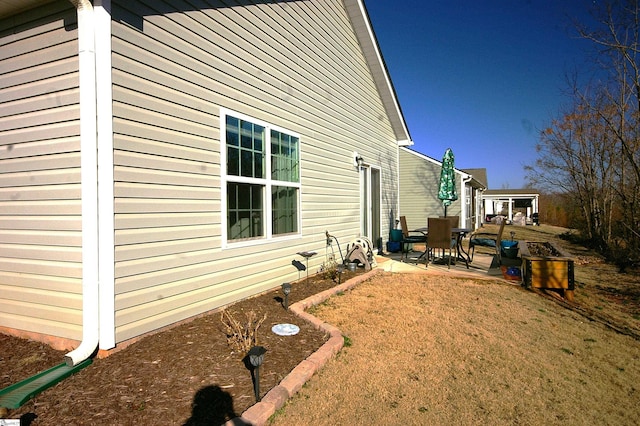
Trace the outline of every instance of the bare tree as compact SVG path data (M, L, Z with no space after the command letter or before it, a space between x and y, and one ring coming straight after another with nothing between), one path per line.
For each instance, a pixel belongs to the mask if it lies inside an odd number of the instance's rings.
M615 188L618 202L617 228L613 230L616 246L622 245L630 251L637 251L640 244L637 231L640 227L640 215L637 210L640 205L640 8L638 0L622 0L604 4L594 15L600 24L598 28L590 29L584 26L578 27L581 36L593 42L600 59L599 64L608 77L600 90L605 108L600 105L593 108L594 113L599 114L606 126L606 130L614 136L617 160Z
M640 19L639 0L621 0L602 4L593 12L596 24L589 27L577 24L579 35L593 43L599 69L598 78L581 87L574 78L571 85L570 107L546 129L542 132L538 149L540 156L534 165L527 168L529 177L532 182L573 197L581 209L583 223L580 227L600 251L619 257L623 248L627 258L629 253L638 252L640 220L640 94Z
M610 236L615 174L612 161L614 148L611 143L611 135L606 130L606 125L592 109L590 104L585 105L583 99L577 98L572 110L566 112L541 133L537 149L539 156L534 166L527 167L529 180L535 185L549 193L564 193L575 201L575 205L580 206L582 221L576 225L599 250L606 250Z

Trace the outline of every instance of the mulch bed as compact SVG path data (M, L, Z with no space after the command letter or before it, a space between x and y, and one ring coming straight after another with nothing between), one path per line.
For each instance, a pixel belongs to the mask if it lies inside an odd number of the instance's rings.
M219 424L240 414L256 402L251 372L243 361L247 353L235 350L229 345L220 312L214 312L162 332L148 336L107 358L94 360L93 364L37 396L18 409L5 414L6 418L22 418L21 424L44 425L80 425L111 424L126 425L167 424ZM326 335L284 309L282 292L279 288L259 296L239 302L226 309L236 320L246 320L246 313L254 311L259 319L266 313L267 318L258 330L258 344L267 349L263 364L259 371L260 395L262 396L275 386L298 364L318 349L327 339ZM0 334L0 389L61 363L65 354L40 343ZM288 302L292 304L338 284L318 274L293 284ZM272 325L290 323L300 326L300 332L293 336L278 336L271 331ZM364 271L343 273L342 282Z

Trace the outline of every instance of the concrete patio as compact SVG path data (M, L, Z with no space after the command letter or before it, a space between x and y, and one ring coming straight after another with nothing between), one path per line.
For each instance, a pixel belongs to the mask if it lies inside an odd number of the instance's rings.
M385 252L384 255L377 255L376 258L379 268L383 268L384 272L442 274L448 274L456 276L467 276L473 278L503 278L501 270L497 265L492 264L495 254L495 249L480 247L476 248L473 261L468 264L468 269L465 262L459 260L451 264L450 269L446 263L435 263L431 260L426 267L424 258L417 260L424 248L414 244L413 249L402 260L402 253L399 252L395 253ZM511 266L519 266L519 259L510 260L505 258L502 263L507 263ZM463 241L464 252L468 252L468 238ZM514 284L519 283L519 281L514 281Z

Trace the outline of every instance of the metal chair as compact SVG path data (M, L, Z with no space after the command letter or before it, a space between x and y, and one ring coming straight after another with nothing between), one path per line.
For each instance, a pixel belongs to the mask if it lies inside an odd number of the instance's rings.
M401 250L401 260L404 261L406 253L408 259L408 245L413 244L426 244L427 240L427 236L423 233L417 232L419 231L409 231L407 225L405 216L400 216L400 221L402 233ZM426 253L422 253L420 257L424 256ZM412 232L414 232L414 235L409 234Z
M498 233L490 233L479 231L475 232L470 236L469 247L469 252L472 261L475 250L475 246L494 247L496 248L497 261L500 262L501 252L501 244L502 236L506 222L506 220L502 220L500 226Z

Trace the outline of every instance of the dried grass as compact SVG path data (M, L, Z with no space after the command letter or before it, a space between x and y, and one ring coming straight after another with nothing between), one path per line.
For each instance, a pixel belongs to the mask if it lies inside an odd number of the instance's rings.
M320 425L349 424L425 425L436 424L486 425L593 424L632 425L640 419L640 342L628 336L619 334L518 286L498 282L415 275L394 274L381 276L360 285L342 297L335 297L315 309L314 314L341 329L352 343L331 360L273 420L273 425L309 424Z

